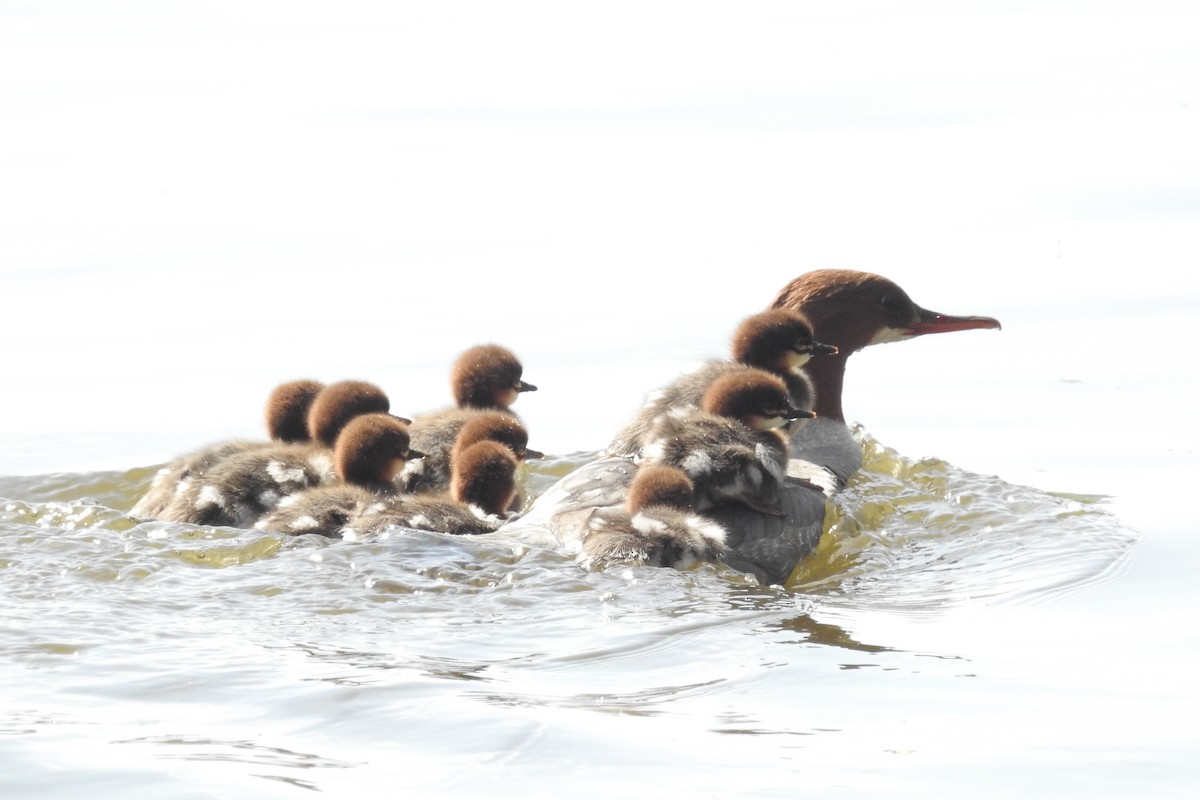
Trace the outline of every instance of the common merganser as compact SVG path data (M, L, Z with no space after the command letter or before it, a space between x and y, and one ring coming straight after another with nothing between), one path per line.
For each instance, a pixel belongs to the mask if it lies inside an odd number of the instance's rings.
M342 529L343 537L351 539L377 536L393 528L417 529L457 535L475 535L495 532L509 517L508 512L517 493L515 474L518 462L507 446L494 441L487 440L474 443L456 454L449 494L393 495L370 506L365 513L349 521Z
M780 378L757 368L744 366L717 377L705 392L699 409L677 408L667 412L652 422L645 436L645 443L634 459L639 464L660 464L682 469L694 485L698 509L702 511L721 504L734 503L766 513L782 514L779 496L787 475L788 450L786 438L777 429L803 415L812 415L790 405L787 386Z
M522 392L536 391L538 387L523 381L523 365L510 350L494 344L486 344L470 348L460 355L453 366L450 380L455 403L460 407L508 409Z
M343 380L327 386L318 393L306 420L310 439L329 448L333 448L338 436L349 421L360 415L372 413L389 413L391 401L381 388L370 382L359 380ZM397 418L409 425L410 420L398 416Z
M541 458L544 454L528 447L528 432L519 419L507 411L475 409L454 409L455 415L439 414L440 424L418 425L420 418L413 425L420 428L422 434L414 438L425 455L420 464L410 463L397 477L397 483L405 492L415 493L447 491L450 487L453 461L456 453L477 442L486 440L495 441L507 446L518 461Z
M277 443L236 453L213 464L201 474L188 476L179 482L169 503L155 516L161 520L199 524L249 527L261 516L275 507L282 498L310 487L335 481L332 446L343 429L352 419L365 413L386 413L390 405L386 394L376 385L363 381L341 381L324 387L314 400L308 415L308 428L313 441L305 443Z
M154 518L161 514L185 480L201 475L215 464L235 454L255 449L268 447L272 443L295 443L308 441L307 416L316 396L325 386L316 380L302 379L279 384L269 394L264 415L269 441L236 440L217 443L177 458L157 471L145 495L138 501L130 512L132 516L145 519Z
M838 348L815 340L810 325L803 315L790 309L771 309L746 318L736 327L731 344L732 360L710 360L699 368L678 378L669 385L650 394L645 403L614 438L608 449L608 455L633 456L644 445L651 423L674 408L698 408L705 392L715 379L742 365L757 367L779 376L787 385L793 407L810 411L814 404L813 391L810 381L801 369L811 357L836 353ZM799 426L787 425L788 432Z
M364 514L381 499L398 492L393 479L408 461L422 457L421 453L411 449L407 423L389 414L371 413L358 416L349 422L338 436L334 449L334 470L341 483L313 486L282 498L276 507L257 520L254 528L294 535L312 533L336 537L348 522Z
M466 422L486 412L505 412L519 425L521 420L510 408L522 392L536 391L537 387L522 380L523 365L510 350L494 344L486 344L469 348L456 359L451 371L450 384L455 406L415 416L410 429L414 445L427 455L419 462L413 462L399 479L402 487L409 492L444 491L449 487L451 451L460 431ZM520 460L531 456L522 456L514 450Z
M725 563L769 583L783 583L803 558L814 550L823 530L827 495L840 490L861 464L861 451L844 422L841 396L846 362L850 355L869 345L902 340L928 334L1001 327L996 319L979 316L950 316L922 309L895 283L878 275L848 270L820 270L801 275L782 289L771 306L800 311L811 323L815 339L837 347L839 353L810 360L804 368L814 387L817 416L791 436L788 472L824 488L789 482L780 494L782 516L726 504L704 512L727 530ZM576 550L587 533L587 519L599 509L621 505L637 468L628 458L599 458L566 476L540 497L523 517L504 526L499 533L533 544Z
M615 565L639 565L687 569L700 562L720 560L724 556L726 532L720 525L694 511L694 485L682 470L665 465L648 464L640 466L629 488L624 508L599 510L588 519L588 531L581 541L580 563L589 568L603 568Z
M265 410L265 425L272 440L282 442L305 442L310 440L308 425L309 412L317 396L326 387L322 382L308 379L301 379L280 384L270 393Z
M506 446L518 461L542 458L544 454L528 447L528 433L524 425L510 413L498 411L480 411L477 415L466 421L460 429L451 449L450 460L452 464L460 452L478 442L485 441L494 441Z

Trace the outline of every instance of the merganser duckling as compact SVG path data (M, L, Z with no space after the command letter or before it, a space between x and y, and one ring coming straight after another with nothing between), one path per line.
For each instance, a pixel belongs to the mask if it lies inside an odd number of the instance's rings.
M332 446L341 430L353 419L364 413L386 413L391 403L380 388L364 381L341 381L322 388L308 413L308 428L313 441L305 443L279 443L238 453L214 464L203 473L183 480L169 503L156 517L163 520L198 524L248 527L278 504L282 498L310 487L335 481Z
M407 528L459 535L475 535L494 532L508 519L508 512L517 494L515 475L518 462L507 446L494 441L487 440L474 443L458 452L454 460L450 494L394 495L370 506L365 513L348 522L342 529L344 538L359 538L377 535L390 528Z
M711 360L698 369L680 377L667 386L651 394L643 406L616 436L608 448L609 455L634 456L645 442L650 427L654 420L675 408L698 408L705 392L715 379L746 364L775 374L786 382L793 407L807 411L813 409L814 401L811 383L801 370L811 357L836 353L838 348L815 341L810 325L801 313L787 309L772 309L743 319L736 329L731 344L732 360ZM799 427L795 422L784 427L787 432ZM814 415L810 413L802 416L798 423Z
M523 366L512 352L498 345L487 344L473 347L463 352L455 362L451 375L451 384L454 400L459 407L509 409L522 392L536 391L537 387L522 380Z
M311 411L307 418L309 439L332 449L340 433L351 420L360 415L374 413L388 413L390 409L390 400L383 390L369 382L358 380L344 380L330 385L321 390L313 402ZM406 424L412 422L404 417L397 417Z
M464 423L455 439L450 452L450 461L453 462L459 453L476 443L482 441L494 441L506 446L518 461L542 458L544 454L528 447L528 432L522 423L510 413L497 411L481 411Z
M522 380L523 365L510 350L493 344L473 347L463 352L456 360L451 371L450 384L455 406L416 416L410 429L414 445L427 455L423 460L410 464L400 479L401 486L408 492L443 491L449 487L450 453L464 424L486 411L504 412L520 424L520 419L510 408L522 392L535 391L537 387ZM519 459L541 456L522 455L513 449Z
M215 464L235 454L269 446L273 443L295 443L308 441L307 416L316 396L325 386L316 380L303 379L283 383L274 388L269 395L265 410L265 423L270 441L254 441L236 440L211 445L176 459L158 471L145 495L138 501L130 512L132 516L145 519L155 518L163 512L185 480L201 475Z
M579 559L586 568L603 568L617 564L653 566L686 569L698 563L720 561L724 554L726 533L722 526L694 512L694 485L684 472L676 468L663 465L646 464L639 468L629 488L624 508L602 510L588 520L589 531L583 537Z
M519 461L544 457L542 453L528 447L528 432L518 418L506 411L471 409L453 409L463 414L450 425L448 415L441 416L443 424L419 426L423 432L419 439L424 457L421 464L409 463L397 477L397 483L403 491L410 493L443 492L450 488L453 461L456 453L479 441L491 440L505 445Z
M1000 323L993 318L978 316L957 317L931 312L916 305L896 283L877 275L847 270L820 270L800 276L781 290L772 305L798 311L809 319L816 339L838 347L838 354L810 360L803 368L814 386L817 416L791 436L789 472L823 484L823 490L788 481L779 494L784 517L728 504L712 508L705 514L721 523L728 533L725 563L769 583L782 583L816 546L823 530L827 495L840 490L861 464L861 451L848 430L842 412L842 393L845 365L849 356L866 346L930 334L977 329L999 329ZM566 476L543 494L521 518L504 526L500 532L529 543L571 549L587 534L586 520L598 509L622 504L636 468L628 458L601 458Z
M272 441L297 443L311 441L308 425L309 413L316 398L325 387L323 383L314 380L302 379L279 384L270 394L265 410L265 424Z
M420 458L423 454L411 448L407 423L387 413L371 413L354 417L338 435L334 449L334 470L341 484L314 486L282 498L274 509L257 520L254 528L296 535L312 533L335 537L349 521L364 514L383 497L397 493L394 477L409 460Z
M652 422L646 436L646 443L635 458L635 462L669 465L683 470L694 484L698 509L702 511L726 503L735 503L769 514L782 515L779 494L787 475L788 450L786 439L777 429L804 413L790 405L787 386L780 378L757 368L743 366L717 377L705 392L699 409L678 408L670 410Z

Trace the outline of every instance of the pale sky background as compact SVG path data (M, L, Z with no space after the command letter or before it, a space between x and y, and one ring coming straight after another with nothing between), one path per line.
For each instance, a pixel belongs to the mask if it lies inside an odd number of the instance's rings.
M1200 8L1189 2L864 2L823 6L790 2L440 3L144 2L0 4L0 276L6 407L0 418L0 472L48 472L150 465L215 439L259 435L261 402L274 382L297 377L373 379L390 392L396 411L415 413L449 402L444 376L455 353L482 340L513 347L542 391L520 401L535 447L555 453L598 448L645 392L706 354L720 354L736 321L762 308L790 277L817 267L858 268L890 276L930 309L997 316L1006 328L878 348L851 361L846 412L907 455L936 454L961 465L1035 481L1039 466L1027 454L1089 398L1073 393L1109 379L1154 373L1132 404L1184 401L1200 383L1185 346L1200 310L1200 42Z

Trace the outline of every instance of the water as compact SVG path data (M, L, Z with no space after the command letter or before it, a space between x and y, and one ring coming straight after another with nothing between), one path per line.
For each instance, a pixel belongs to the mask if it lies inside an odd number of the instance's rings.
M151 470L3 479L0 494L28 498L3 505L8 682L21 688L4 722L11 788L20 794L73 793L85 786L123 794L185 796L247 792L286 795L300 786L334 792L388 787L469 794L485 781L504 795L551 789L568 766L595 792L668 773L679 790L758 793L804 785L871 789L900 777L916 793L982 781L1015 790L1043 788L1073 758L1089 763L1102 742L1092 704L1112 688L1096 681L1095 655L1084 658L1089 676L1069 675L1071 693L1049 704L1065 715L1047 720L1047 697L1067 675L1029 676L1027 658L1081 658L1045 636L1045 614L1061 619L1063 596L1106 589L1140 539L1093 498L1057 496L959 470L940 461L908 461L862 434L866 469L835 503L825 543L785 587L767 587L716 565L685 573L647 568L588 574L557 553L422 533L364 545L130 519L123 514L149 482ZM1146 758L1134 747L1108 766L1120 785L1135 786L1120 760ZM546 483L581 457L550 462L530 483ZM1039 775L1024 781L1009 772L1015 760ZM1154 748L1151 764L1170 756Z
M1191 500L1200 459L1199 372L1189 346L1200 307L1196 260L1200 60L1189 3L907 4L880 2L821 12L791 4L609 4L602 15L547 5L351 3L337 12L263 2L160 5L128 0L98 10L68 3L0 8L3 125L0 352L6 413L0 416L0 767L4 796L198 797L417 794L531 796L557 791L791 798L803 790L903 796L1192 797L1200 780L1195 731L1199 547ZM936 311L995 315L1006 327L871 349L851 359L845 402L864 448L866 469L832 505L823 545L783 587L765 587L722 567L589 573L554 552L422 534L363 546L134 520L125 515L160 462L213 440L259 435L259 408L272 384L295 377L375 379L404 414L447 403L445 368L464 347L494 339L517 351L539 391L519 401L535 448L557 454L526 476L536 491L601 447L644 392L723 346L731 328L798 272L827 265L879 271Z

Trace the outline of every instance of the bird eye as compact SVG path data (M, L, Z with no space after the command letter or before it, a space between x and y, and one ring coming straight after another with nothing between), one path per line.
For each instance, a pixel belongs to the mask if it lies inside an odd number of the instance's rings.
M882 297L880 303L886 309L892 311L898 311L903 310L904 304L901 298L897 296L888 294Z

